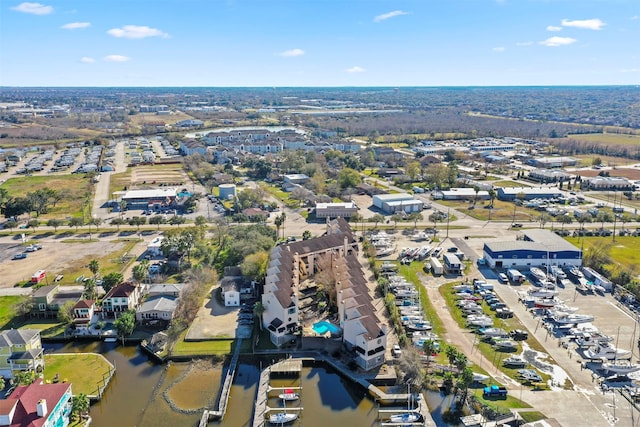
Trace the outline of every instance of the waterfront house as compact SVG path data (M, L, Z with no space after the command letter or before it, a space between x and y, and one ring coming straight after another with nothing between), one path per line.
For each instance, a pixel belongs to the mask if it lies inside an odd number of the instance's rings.
M0 332L0 375L9 379L13 378L16 372L31 371L35 371L40 372L44 367L44 355L39 330L31 329L11 329Z
M78 302L82 297L82 291L78 290L61 289L58 284L41 287L35 290L32 295L33 306L31 313L34 316L48 318L56 318L59 310L65 303L70 301L74 303Z
M72 388L70 383L45 384L40 378L33 383L25 386L18 386L7 399L0 401L0 425L14 427L64 427L69 425L72 406Z
M79 300L75 305L73 309L73 322L77 333L88 332L93 320L96 310L95 300Z
M184 286L184 283L177 283L173 284L154 284L149 286L147 293L149 299L159 296L165 296L169 297L178 298L181 296Z
M162 321L168 324L171 320L177 307L177 299L171 297L159 296L147 300L143 303L140 306L136 311L136 320L139 322L145 322Z
M105 296L102 303L102 311L103 317L117 317L118 312L119 313L125 312L131 309L135 309L138 305L141 297L141 288L138 284L130 282L126 282L113 287Z

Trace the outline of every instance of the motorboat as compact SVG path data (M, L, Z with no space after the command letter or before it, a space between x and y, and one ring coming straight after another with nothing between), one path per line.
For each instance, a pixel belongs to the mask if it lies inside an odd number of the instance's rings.
M528 296L536 298L552 298L558 295L558 291L551 289L542 289L530 288L527 292Z
M412 240L419 241L427 240L429 239L429 235L425 232L423 230L412 235L411 238Z
M562 303L557 303L554 307L554 311L557 313L565 313L569 314L574 313L579 309L576 307L567 306L566 304Z
M298 418L298 414L296 413L278 412L269 416L269 423L279 425L290 423L294 421Z
M602 294L606 293L606 289L602 286L601 285L593 284L592 287L592 289L601 294Z
M420 413L414 412L403 412L405 413L391 415L389 421L392 423L412 423L420 421L421 417Z
M551 266L551 272L552 276L556 278L565 279L567 276L565 272L559 267L554 265L555 266Z
M589 349L584 352L585 356L589 359L605 359L609 360L626 359L630 357L631 352L627 350L620 349L613 346L609 343L600 343L593 349Z
M292 389L285 389L284 393L278 394L278 398L285 401L294 401L299 399L299 394Z
M504 329L500 328L496 328L491 327L487 328L482 328L478 330L479 333L484 336L489 337L505 338L509 336L507 332Z
M579 337L575 340L576 344L580 347L591 347L596 346L600 344L607 343L613 341L613 337L611 337L597 333L593 334L589 333Z
M515 341L508 339L503 339L495 340L494 338L494 343L493 345L497 351L512 351L517 350L518 346L518 345Z
M611 372L617 374L624 375L635 372L640 371L640 364L634 363L624 360L619 360L621 361L605 362L602 365L602 369L606 372Z
M535 371L531 369L518 369L518 375L522 380L530 382L540 382L542 381L542 377Z
M489 317L485 315L472 315L468 316L467 321L470 326L483 327L489 327L493 326L493 320Z
M432 326L430 322L426 321L419 321L415 322L410 322L406 324L406 328L411 331L427 331L432 329Z
M583 278L584 278L584 275L578 266L572 266L567 269L566 270L567 273L572 277L576 279Z
M381 246L383 247L376 248L376 256L378 257L382 257L391 255L395 252L395 248L392 246Z
M473 376L473 381L477 383L481 383L488 380L490 378L488 375L484 375L479 373L475 373L474 371Z
M553 321L558 324L575 324L592 322L596 318L592 315L571 313L557 313L552 316Z
M541 269L536 267L530 267L530 272L533 277L539 281L546 280L547 276L545 272Z
M526 366L527 362L523 359L520 357L515 356L511 356L511 357L506 358L503 360L503 364L505 367L514 368L523 368Z
M533 300L533 304L535 308L552 308L556 306L557 302L558 301L553 298L537 298Z

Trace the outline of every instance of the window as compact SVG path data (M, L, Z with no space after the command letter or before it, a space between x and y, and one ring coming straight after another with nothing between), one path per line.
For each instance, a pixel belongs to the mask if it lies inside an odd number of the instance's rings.
M290 314L295 314L296 312L296 307L292 307L288 309L287 313Z

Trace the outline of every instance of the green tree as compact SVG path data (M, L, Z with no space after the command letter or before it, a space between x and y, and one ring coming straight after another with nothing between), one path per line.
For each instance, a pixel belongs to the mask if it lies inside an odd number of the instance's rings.
M94 279L97 275L100 269L99 261L95 259L93 259L89 262L88 267L89 271L90 270L94 277Z
M70 324L73 320L73 309L75 305L75 301L67 301L60 307L57 313L57 319L62 323L66 324Z
M260 327L261 332L263 328L262 317L263 313L265 312L265 308L261 302L257 301L254 305L253 313L255 317L256 317Z
M269 253L266 251L260 251L255 253L248 255L244 260L240 266L243 276L254 279L259 282L263 280L265 276L268 263L269 259Z
M411 180L413 182L415 181L421 170L421 166L419 162L417 161L409 161L405 167L405 171L407 175Z
M548 214L544 213L540 215L538 219L540 224L540 228L544 229L545 226L548 221L549 221L550 217Z
M164 215L156 215L149 218L149 224L153 224L157 225L157 230L159 230L160 226L160 224L165 224L167 221Z
M121 313L114 323L114 326L123 342L123 344L126 337L131 335L135 328L135 311L130 310L123 313Z
M391 215L390 220L394 222L394 229L397 228L397 223L398 221L402 221L404 218L402 214L398 213L395 213Z
M84 225L84 221L83 218L79 217L72 217L68 222L69 227L75 227L77 233L77 231L79 226L80 226Z
M95 280L91 279L89 279L84 282L84 298L91 300L96 300L98 295L97 292L97 286Z
M57 228L64 224L64 221L63 221L59 219L52 218L47 221L46 225L50 227L53 227L55 232L57 232Z
M202 216L197 216L194 221L196 226L202 228L203 228L206 226L208 222L206 217Z
M142 260L138 265L134 266L132 272L134 280L139 283L143 282L147 276L148 270L148 261L146 260Z
M175 215L169 220L169 224L174 225L178 225L178 226L185 223L186 221L186 219L182 216Z
M377 228L379 222L384 222L385 218L383 215L379 214L374 214L370 219L370 221L374 222L375 228Z
M33 228L34 230L38 227L39 223L40 222L36 219L32 219L28 221L27 226L29 228Z
M105 292L109 292L112 288L119 284L123 282L124 277L121 273L117 272L112 272L105 275L102 280L102 286Z
M418 212L412 212L408 215L407 219L410 221L414 222L414 229L417 228L417 222L419 221L423 221L424 219L422 213Z
M339 185L342 189L351 188L355 187L361 183L361 177L358 171L350 168L343 168L338 174L337 180Z
M302 234L302 238L303 240L307 240L311 238L312 236L311 232L308 230L304 230Z
M88 413L90 406L90 399L85 393L81 393L73 396L71 402L71 411L72 417L76 422L84 415Z
M36 378L35 372L33 371L21 371L14 374L14 383L21 386L29 385L33 383Z
M128 220L129 225L136 226L137 228L138 233L140 229L140 226L145 224L147 223L147 219L146 217L142 217L134 216Z
M469 387L473 384L473 372L470 367L465 366L459 374L457 380L456 384L456 388L460 391L461 396L457 403L457 406L460 407L464 405L467 399L468 391Z
M115 225L117 228L118 233L121 225L127 224L127 221L122 218L119 217L112 219L110 222L111 225Z

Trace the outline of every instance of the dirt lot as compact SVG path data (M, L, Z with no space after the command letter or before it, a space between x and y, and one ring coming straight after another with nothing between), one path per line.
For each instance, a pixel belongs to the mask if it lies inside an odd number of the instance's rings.
M27 259L11 260L12 255L24 251L24 246L20 239L16 240L12 237L0 237L0 288L10 288L19 282L29 280L34 272L42 269L47 270L50 279L59 274L82 259L93 255L97 257L104 256L104 254L122 249L125 243L111 240L94 241L86 243L66 243L58 241L54 238L49 238L37 241L42 245L43 249L28 254ZM67 283L69 278L64 278Z

